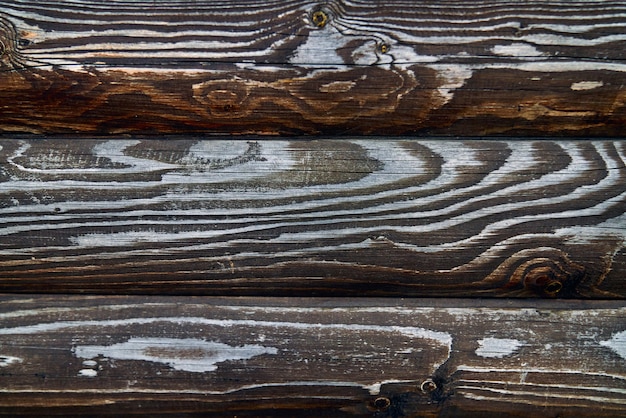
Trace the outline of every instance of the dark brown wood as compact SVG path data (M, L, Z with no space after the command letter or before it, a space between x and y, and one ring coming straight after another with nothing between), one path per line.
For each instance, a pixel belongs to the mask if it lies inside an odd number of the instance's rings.
M318 2L205 0L110 1L0 0L0 293L0 416L146 416L609 417L626 417L626 181L624 129L626 122L626 2L606 0L442 0L421 2L340 0ZM305 133L316 140L297 140ZM442 299L399 299L428 296Z
M174 413L270 416L319 416L320 412L335 416L518 416L617 417L626 414L626 310L622 303L546 301L525 302L489 301L476 308L474 300L295 299L160 297L76 297L4 296L0 301L0 413L11 415L102 415L132 413L164 415Z
M529 0L515 2L498 0L466 1L326 1L318 3L279 1L196 1L116 2L0 0L0 133L92 133L101 134L146 133L369 134L406 134L622 136L625 117L626 4L622 1L594 0L581 1Z
M0 150L0 291L9 292L153 293L223 295L333 295L623 298L626 294L624 267L626 172L624 167L625 141L464 141L362 139L302 141L294 140L147 140L114 138L105 140L4 140Z

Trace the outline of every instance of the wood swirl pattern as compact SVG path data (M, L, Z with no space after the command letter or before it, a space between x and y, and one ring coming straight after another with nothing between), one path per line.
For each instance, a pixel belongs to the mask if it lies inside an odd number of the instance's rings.
M0 302L0 414L42 416L110 415L133 414L164 416L168 414L235 416L346 416L409 417L457 416L516 416L621 417L626 411L626 309L621 302L596 301L593 307L569 301L532 301L532 305L491 300L476 308L474 300L413 300L400 302L387 299L320 299L157 297L28 297L1 297Z
M624 275L626 227L625 141L467 140L350 139L338 140L213 140L170 138L155 140L117 138L85 140L3 140L0 151L0 292L126 292L225 295L507 296L512 297L623 298L626 294Z
M622 136L626 117L624 77L626 67L626 5L623 1L483 0L471 3L461 0L419 2L332 0L323 2L272 0L255 2L231 1L67 1L0 0L0 133L91 133L106 134L139 133L358 134L534 135Z

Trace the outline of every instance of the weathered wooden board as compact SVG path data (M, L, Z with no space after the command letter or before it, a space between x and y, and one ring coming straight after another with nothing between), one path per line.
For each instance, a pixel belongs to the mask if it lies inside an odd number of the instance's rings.
M188 140L152 140L124 139L74 140L3 140L0 151L0 292L155 292L175 294L253 295L517 296L623 298L626 294L625 266L626 207L625 141L464 141L356 139L303 141Z
M0 132L57 133L161 133L165 132L389 134L414 133L478 135L491 134L622 136L626 118L624 74L626 67L626 5L625 1L489 0L469 2L461 0L407 2L396 0L376 1L337 0L320 2L268 1L120 1L0 0Z
M474 300L435 301L431 300L392 301L388 299L290 299L167 297L4 297L0 301L0 414L119 414L131 408L134 414L177 413L290 416L297 410L311 416L333 412L331 416L356 415L396 416L623 416L626 412L626 308L619 302L594 302L593 307L580 302L540 301L525 304L494 300L476 308Z

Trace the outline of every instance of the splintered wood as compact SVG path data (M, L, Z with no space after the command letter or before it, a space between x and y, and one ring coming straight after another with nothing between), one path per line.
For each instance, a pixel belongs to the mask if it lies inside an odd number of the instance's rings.
M624 298L626 291L623 279L626 195L625 144L620 141L470 141L357 139L308 141L268 140L54 140L4 140L0 152L0 290L15 292L132 292L241 295L298 295L472 296Z
M103 1L0 1L0 98L0 132L57 133L97 133L101 134L187 132L289 134L395 134L408 133L478 135L491 134L549 134L621 136L626 119L624 73L626 69L626 4L622 1L593 0L569 2L538 0L514 2L497 0L465 1L378 2L337 0L321 2L167 1L149 2L117 1L112 5Z

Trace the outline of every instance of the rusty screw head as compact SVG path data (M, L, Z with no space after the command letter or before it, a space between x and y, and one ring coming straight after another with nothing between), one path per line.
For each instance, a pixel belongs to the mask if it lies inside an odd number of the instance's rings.
M382 411L383 410L388 409L391 404L391 402L389 398L385 397L379 397L374 400L373 404L375 408Z
M313 12L311 16L311 20L315 26L319 27L317 28L322 28L327 24L328 20L328 14L322 10L318 10L314 12Z
M430 393L434 392L438 388L436 383L431 379L428 379L421 383L420 388L422 392L426 393Z

